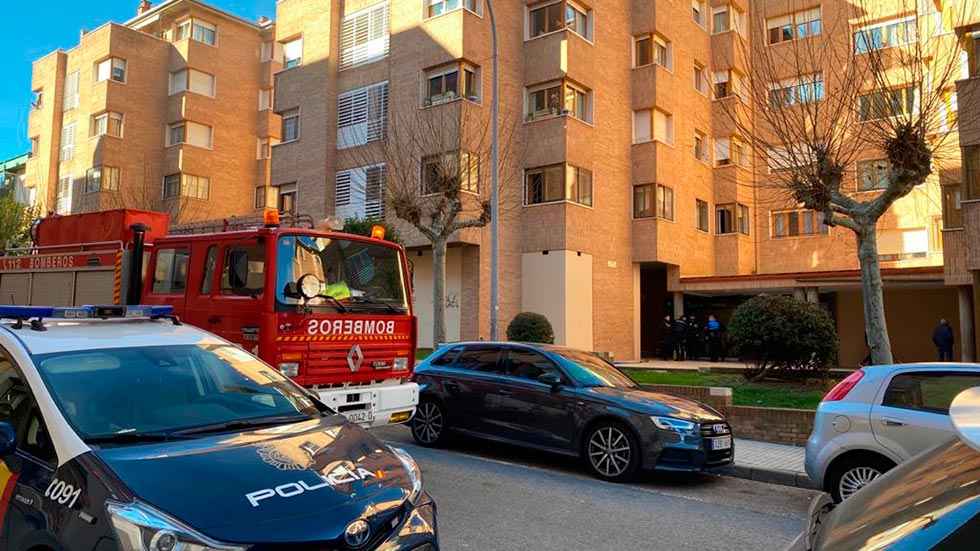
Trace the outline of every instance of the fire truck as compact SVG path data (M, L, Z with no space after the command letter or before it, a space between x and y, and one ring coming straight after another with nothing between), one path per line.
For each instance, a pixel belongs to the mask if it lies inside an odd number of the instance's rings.
M304 387L314 390L328 406L367 427L408 421L418 404L419 387L412 381L417 330L413 313L408 261L403 247L384 239L383 228L375 228L370 237L314 229L312 219L269 212L261 219L233 219L171 227L167 214L130 209L43 218L32 228L33 247L8 251L0 260L0 304L74 306L93 304L134 304L171 305L180 320L207 330L255 354Z

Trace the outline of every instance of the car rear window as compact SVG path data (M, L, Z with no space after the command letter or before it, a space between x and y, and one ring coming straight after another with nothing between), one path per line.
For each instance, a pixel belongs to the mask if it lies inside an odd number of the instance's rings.
M949 406L952 400L963 390L980 385L980 373L958 372L933 372L915 372L896 375L890 382L881 405L892 407L925 411L944 414L948 414Z

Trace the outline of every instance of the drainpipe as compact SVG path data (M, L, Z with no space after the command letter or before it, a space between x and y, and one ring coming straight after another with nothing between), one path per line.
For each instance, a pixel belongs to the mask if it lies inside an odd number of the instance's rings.
M971 295L971 287L967 286L958 286L958 304L960 333L959 338L961 349L961 360L965 362L972 362L975 360L974 339L974 323L973 301Z

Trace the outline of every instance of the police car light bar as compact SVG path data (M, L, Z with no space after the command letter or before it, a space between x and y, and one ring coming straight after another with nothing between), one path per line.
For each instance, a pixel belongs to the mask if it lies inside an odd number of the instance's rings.
M0 306L0 319L7 319L22 320L52 318L57 319L99 319L122 318L147 318L154 319L173 316L173 307L169 305L132 305L128 306L112 305L87 305L76 307L13 306Z

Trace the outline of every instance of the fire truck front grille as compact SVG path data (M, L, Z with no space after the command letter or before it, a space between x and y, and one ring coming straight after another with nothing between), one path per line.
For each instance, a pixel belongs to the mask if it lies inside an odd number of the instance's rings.
M327 377L331 376L344 377L349 387L351 382L369 384L376 380L398 377L400 372L393 372L393 363L396 353L405 349L405 343L347 344L319 343L311 345L305 367L305 375L312 377Z

